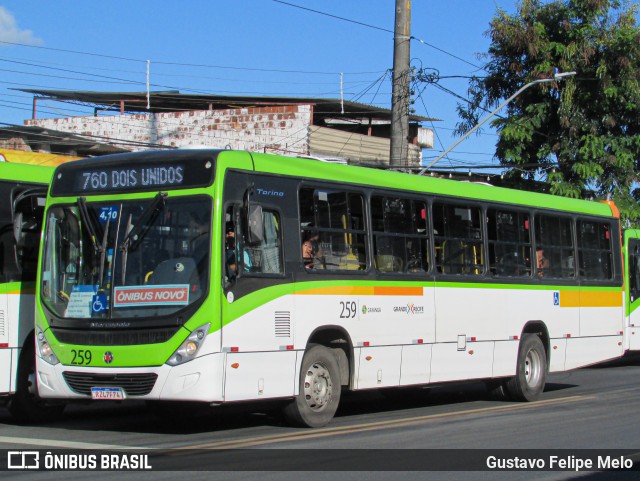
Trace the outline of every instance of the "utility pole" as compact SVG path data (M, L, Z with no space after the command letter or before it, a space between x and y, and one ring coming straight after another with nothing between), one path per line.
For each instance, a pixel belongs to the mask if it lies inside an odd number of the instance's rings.
M408 163L408 146L410 94L410 64L411 0L396 0L395 14L394 45L392 100L392 112L390 142L390 167L406 167Z

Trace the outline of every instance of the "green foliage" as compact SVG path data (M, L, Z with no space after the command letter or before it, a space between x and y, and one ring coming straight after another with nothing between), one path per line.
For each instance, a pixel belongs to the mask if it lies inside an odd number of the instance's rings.
M495 155L505 167L512 169L512 177L521 176L526 180L534 179L536 172L545 174L548 192L562 196L611 198L618 203L623 216L631 225L640 223L640 195L639 178L640 156L640 29L637 24L638 5L624 0L520 0L515 16L498 9L490 25L491 44L487 54L486 77L473 79L469 87L470 105L458 105L459 120L457 133L467 132L487 110L492 110L526 84L535 80L553 77L555 67L561 72L576 71L576 75L559 81L534 85L524 91L505 107L507 115L491 120L499 135Z

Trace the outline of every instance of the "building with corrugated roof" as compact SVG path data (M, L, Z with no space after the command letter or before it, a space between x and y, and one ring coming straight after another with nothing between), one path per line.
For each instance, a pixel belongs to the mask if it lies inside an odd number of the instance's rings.
M34 95L32 119L25 121L25 125L64 132L131 151L153 148L172 148L201 147L268 152L294 156L308 156L330 161L381 166L389 166L391 110L341 99L276 97L234 96L195 94L182 94L178 91L147 92L101 92L19 89ZM432 119L414 115L409 116L409 156L406 167L419 167L422 162L422 148L433 148L433 132L419 124ZM38 118L38 104L51 101L78 103L94 107L94 116L54 118Z

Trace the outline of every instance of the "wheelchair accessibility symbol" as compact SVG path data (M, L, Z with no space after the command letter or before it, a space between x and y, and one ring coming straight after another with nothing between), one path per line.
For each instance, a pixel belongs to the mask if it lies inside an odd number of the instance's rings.
M557 291L553 293L553 300L554 306L559 306L560 304L560 296L558 291Z
M107 305L106 295L102 294L98 294L94 296L93 295L92 304L92 311L95 313L101 313L106 311Z

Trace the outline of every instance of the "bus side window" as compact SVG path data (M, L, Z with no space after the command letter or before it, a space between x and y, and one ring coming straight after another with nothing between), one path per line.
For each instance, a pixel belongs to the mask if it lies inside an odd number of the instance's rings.
M610 225L603 223L578 220L578 244L579 266L580 276L589 279L609 280L613 277L612 264L612 251L610 231Z
M301 247L299 255L301 263L309 271L350 270L365 270L367 263L367 245L365 221L364 198L361 193L303 187L299 191ZM303 244L312 239L315 244L314 249L317 254L310 258L308 247L303 253Z
M270 274L283 274L282 249L282 237L280 217L276 212L268 210L263 210L262 221L263 235L260 242L252 245L244 245L241 239L236 249L236 255L240 256L241 252L240 264L242 270L250 275L253 273Z
M428 234L426 227L427 206L424 202L414 200L390 197L374 196L371 200L374 248L374 265L379 272L395 272L422 273L428 270L429 262L428 255L429 251Z
M551 215L538 215L535 216L535 223L536 251L542 251L545 257L548 261L548 266L542 270L538 270L538 277L565 278L575 278L575 265L574 258L575 252L573 242L573 222L570 218Z
M481 225L481 212L479 207L475 206L434 203L433 208L434 236L436 255L436 264L438 271L444 274L461 275L480 275L484 273L484 262L482 230Z
M20 270L16 263L15 249L17 245L15 241L11 209L12 203L12 196L11 189L13 185L3 181L0 185L0 282L7 282L19 280L20 274Z
M636 246L633 253L630 255L629 262L629 279L631 299L632 302L640 297L640 247Z
M531 242L529 224L529 213L523 212L489 209L487 215L489 258L490 271L493 275L500 276L516 277L531 276Z

